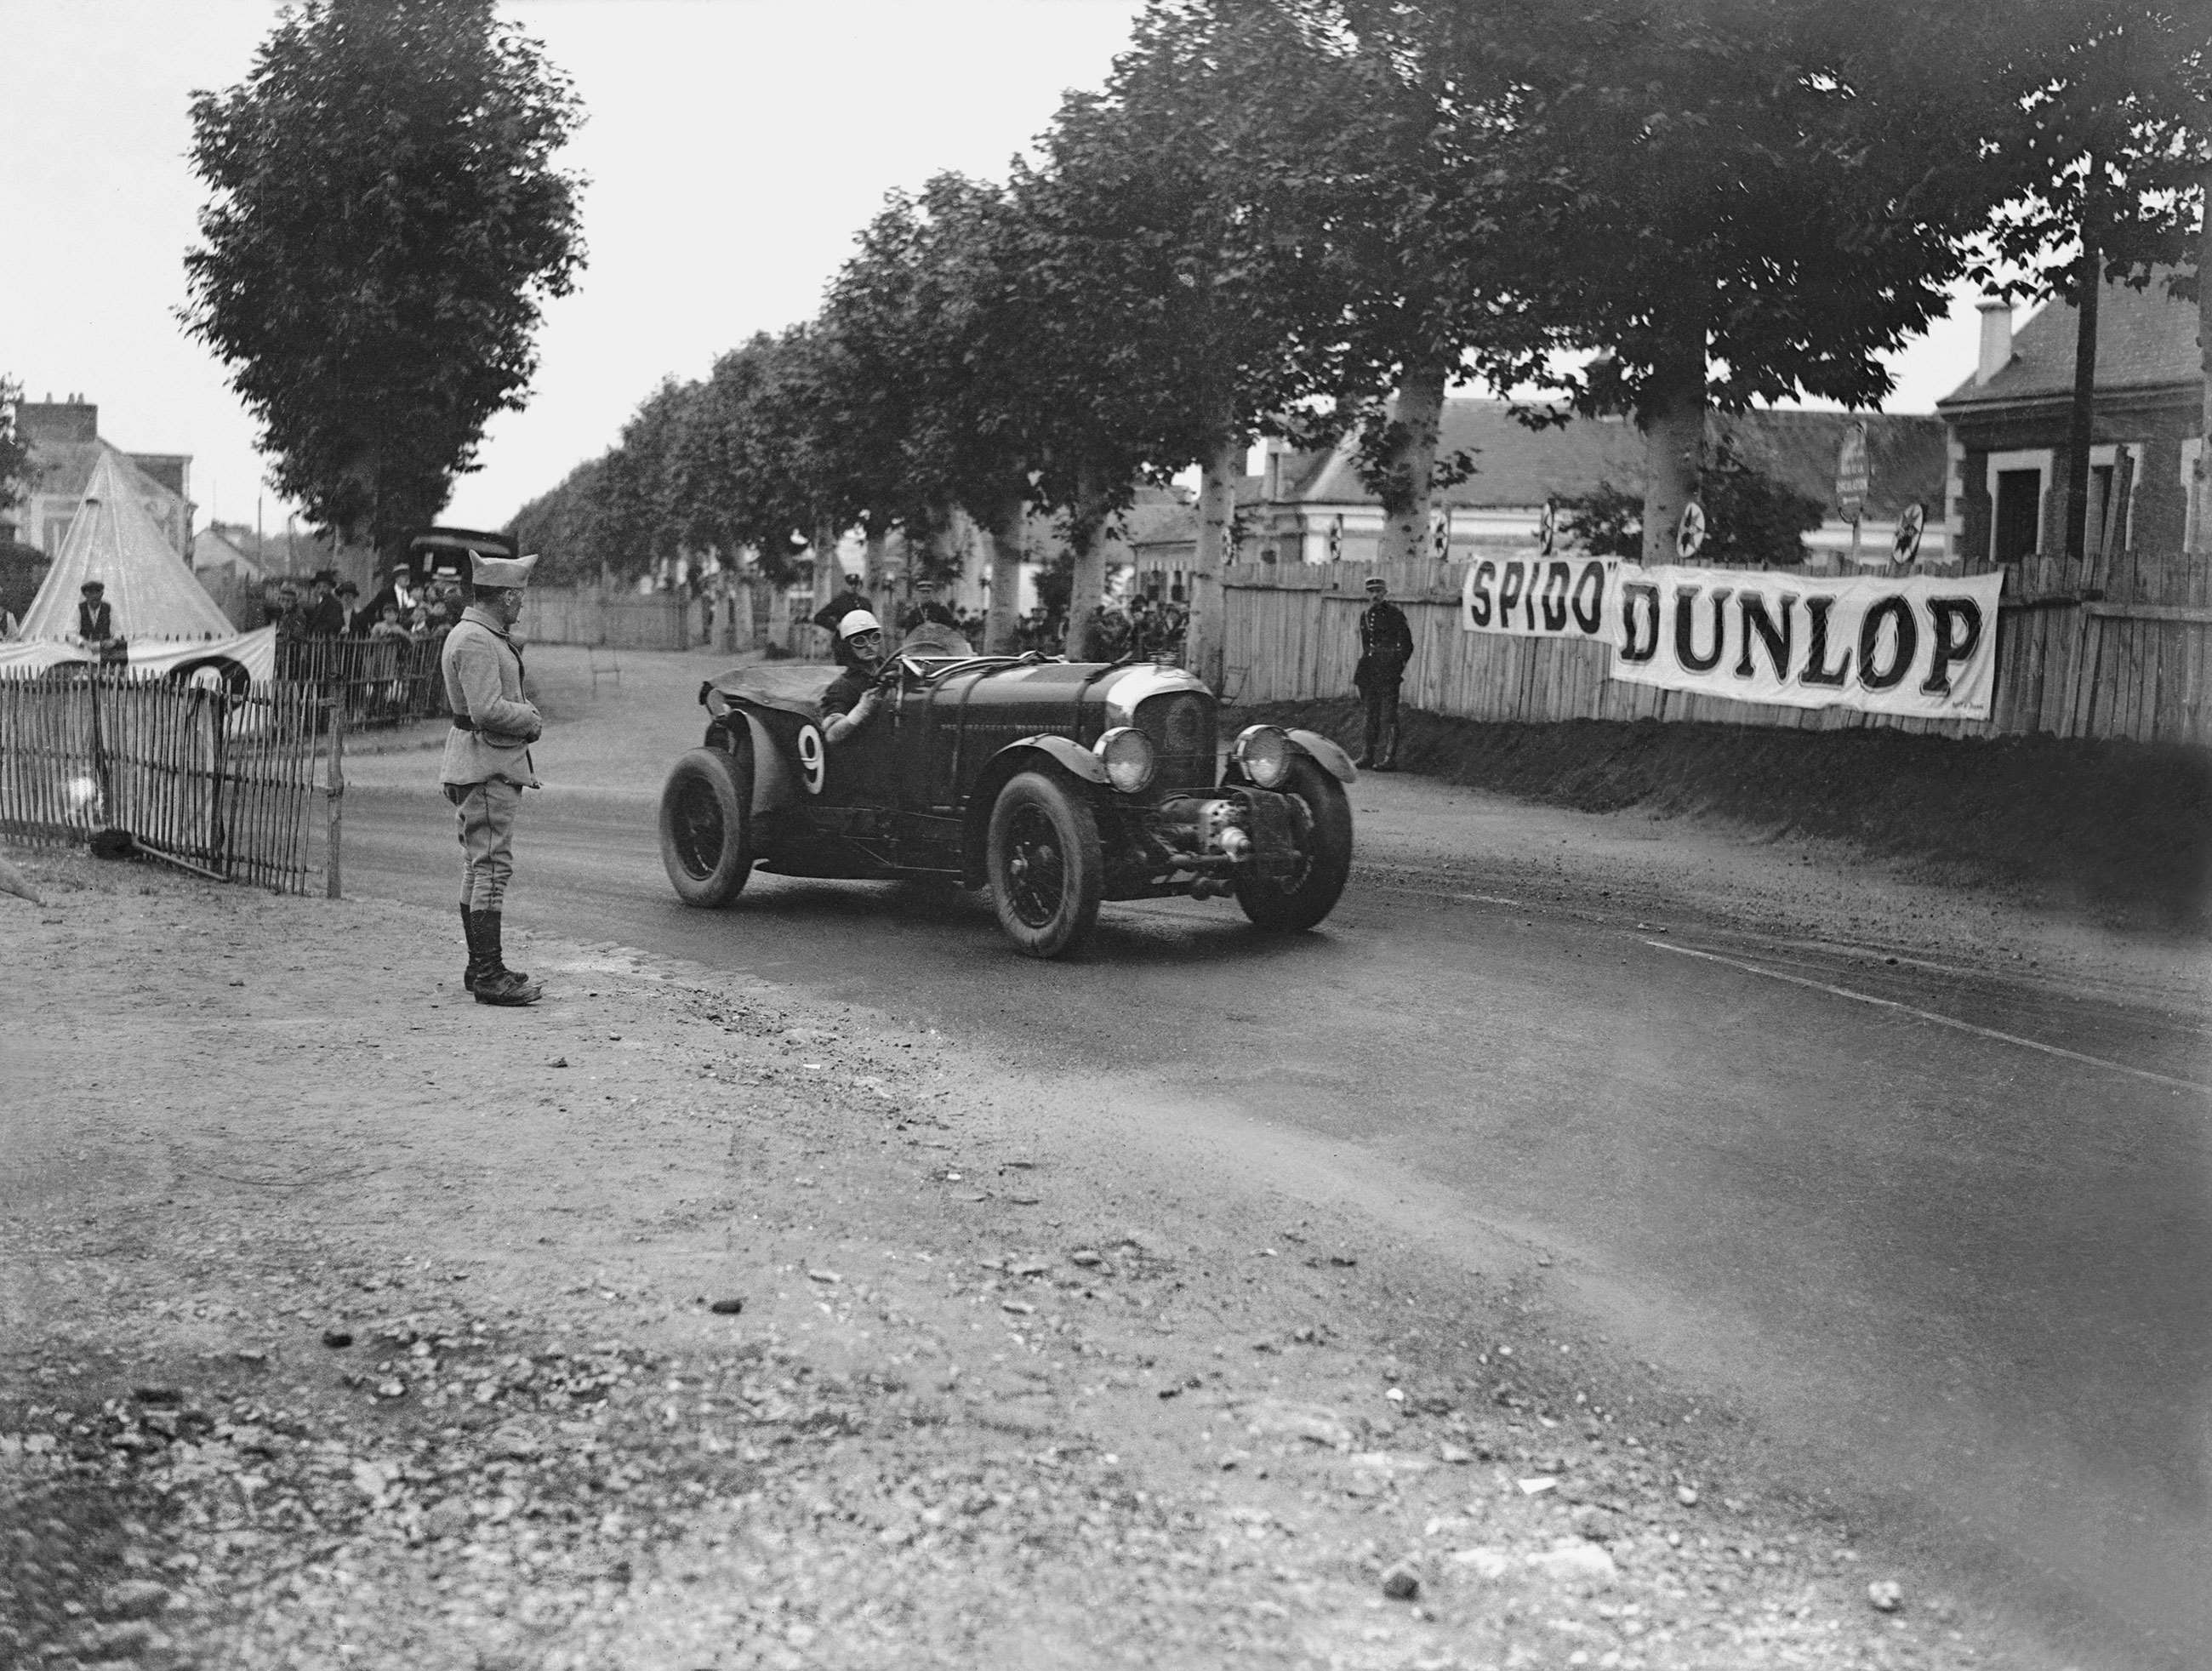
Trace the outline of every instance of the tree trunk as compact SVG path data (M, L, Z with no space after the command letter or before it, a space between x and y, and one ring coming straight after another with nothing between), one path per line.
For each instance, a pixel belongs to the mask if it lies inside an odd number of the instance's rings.
M872 599L880 596L885 581L890 528L889 519L878 512L871 512L867 520L863 579L864 586Z
M1225 432L1202 468L1195 558L1189 586L1184 661L1186 668L1217 692L1221 689L1224 647L1222 584L1232 530L1237 489L1242 477L1249 438L1241 432Z
M1106 498L1103 474L1095 465L1086 463L1079 469L1077 501L1070 519L1070 544L1073 559L1068 618L1062 651L1071 660L1079 657L1091 611L1103 605L1104 556L1103 541Z
M811 532L813 557L813 602L809 616L827 606L842 589L842 579L839 566L838 546L839 531L835 524L826 519L817 523Z
M2081 562L2087 554L2090 453L2094 441L2098 330L2102 276L2101 238L2097 187L2100 165L2094 152L2088 158L2082 210L2081 249L2076 273L2077 313L2076 362L2069 421L2065 478L2063 548L2069 560Z
M1011 497L1000 505L988 507L975 519L990 578L984 648L987 653L1013 654L1018 651L1019 590L1024 533L1024 503L1018 497Z
M2202 215L2198 264L2200 365L2202 373L2200 447L2190 489L2193 495L2196 550L2212 556L2212 167L2206 168L2200 179Z
M1385 519L1378 555L1381 562L1405 562L1427 556L1428 522L1433 472L1438 445L1442 408L1450 367L1441 363L1408 367L1391 409L1391 419L1401 432L1393 450L1382 495Z
M1702 471L1706 407L1705 332L1701 325L1683 331L1674 354L1654 368L1637 410L1637 419L1644 438L1645 488L1642 529L1642 562L1648 566L1678 562L1677 536L1685 506L1698 493Z

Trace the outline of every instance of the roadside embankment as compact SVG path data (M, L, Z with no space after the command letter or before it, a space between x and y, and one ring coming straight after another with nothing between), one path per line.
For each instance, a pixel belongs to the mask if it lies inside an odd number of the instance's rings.
M2114 927L2198 932L2212 922L2212 752L2178 746L2029 737L1968 742L1881 728L1817 732L1704 724L1582 720L1542 725L1478 722L1406 708L1398 760L1401 769L1452 782L1595 813L1628 809L1716 818L1754 832L1838 840L1926 879L1996 890L2034 905L2076 910ZM1348 698L1236 709L1237 715L1311 726L1358 750L1364 708Z

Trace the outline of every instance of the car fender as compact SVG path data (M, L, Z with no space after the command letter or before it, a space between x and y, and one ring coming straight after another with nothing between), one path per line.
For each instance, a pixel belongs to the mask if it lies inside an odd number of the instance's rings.
M1330 738L1313 731L1301 728L1287 730L1286 734L1291 743L1341 782L1348 784L1358 781L1358 771L1346 750Z
M793 804L801 798L797 774L761 718L748 708L740 706L731 708L710 730L709 744L735 753L731 728L742 720L750 745L752 789L750 810L755 816Z
M1039 734L1018 739L1004 746L987 762L970 794L963 816L963 866L969 887L984 885L983 847L993 807L1004 785L1020 771L1049 763L1088 785L1105 789L1109 781L1103 762L1094 751L1061 735Z
M1103 760L1094 751L1066 737L1049 733L1017 739L994 756L986 770L994 774L1000 761L1021 750L1041 750L1057 764L1086 782L1105 787L1109 781ZM1002 782L1016 768L1012 768L998 780Z

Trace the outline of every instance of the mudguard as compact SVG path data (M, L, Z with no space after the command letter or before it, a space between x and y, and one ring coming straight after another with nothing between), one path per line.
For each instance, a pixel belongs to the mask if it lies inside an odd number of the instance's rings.
M750 811L754 816L797 802L800 798L797 775L775 736L758 713L744 705L734 705L710 727L708 744L719 747L714 738L742 722L750 741L751 788Z
M993 757L992 767L1017 750L1042 750L1060 765L1085 781L1103 786L1109 781L1104 763L1097 753L1067 738L1055 734L1041 734L1015 740Z
M1291 742L1340 781L1348 784L1358 781L1358 772L1347 753L1331 739L1317 732L1304 729L1289 729L1286 733Z

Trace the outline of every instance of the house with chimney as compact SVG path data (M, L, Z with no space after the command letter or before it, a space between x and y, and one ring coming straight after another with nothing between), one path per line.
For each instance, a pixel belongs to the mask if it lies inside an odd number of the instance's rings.
M2014 330L2011 306L1991 300L1982 304L1980 350L1973 375L1936 405L1948 430L1947 518L1953 544L1972 566L2008 565L2064 550L2065 465L2079 327L2079 310L2063 302L2046 305ZM2100 297L2086 545L2092 557L2135 550L2174 554L2193 548L2204 536L2193 477L2202 440L2203 383L2197 306L2172 299L2160 272L2144 289L2108 283Z
M21 504L0 510L0 539L13 538L43 551L50 560L58 555L85 495L86 486L104 453L117 458L120 477L179 556L189 558L195 507L190 498L190 454L125 453L100 436L98 405L74 394L61 401L17 402L15 410L17 434L28 446L27 495Z

